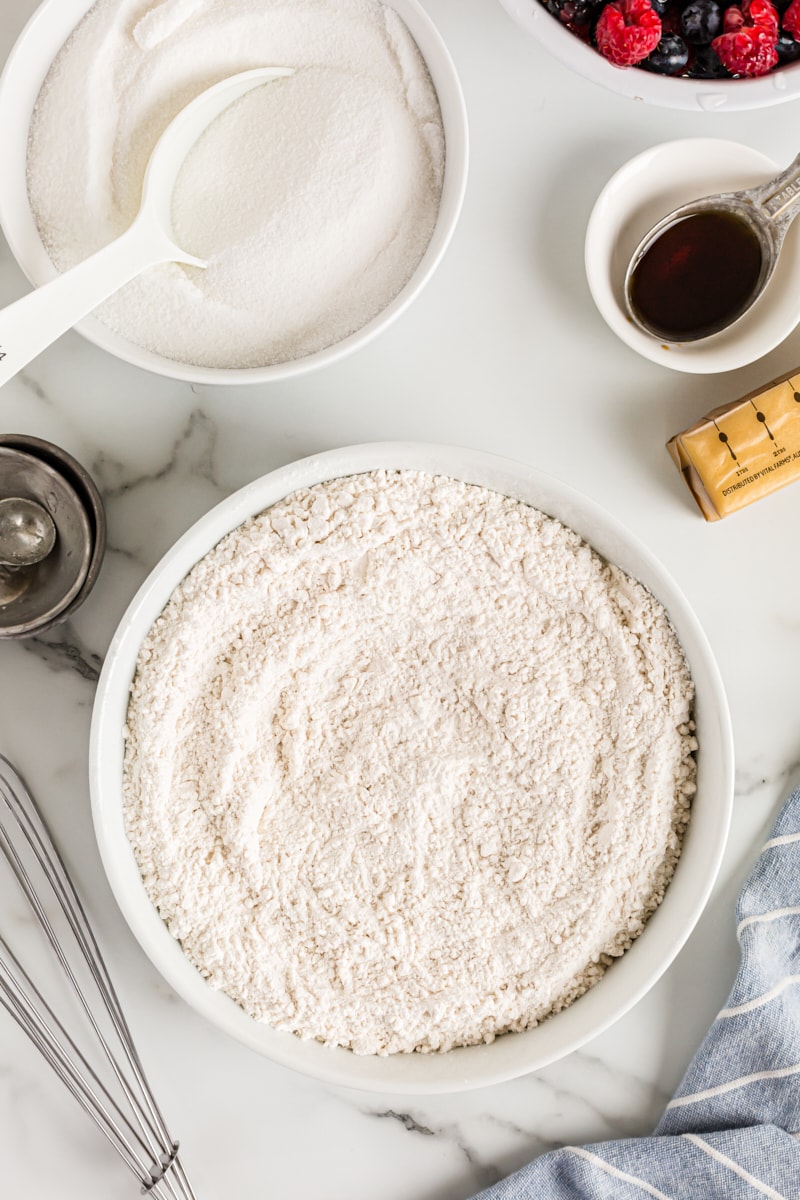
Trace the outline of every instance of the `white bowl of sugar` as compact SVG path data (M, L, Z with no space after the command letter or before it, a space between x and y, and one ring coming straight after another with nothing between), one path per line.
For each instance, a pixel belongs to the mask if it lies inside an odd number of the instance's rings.
M433 274L455 229L466 185L468 150L466 113L458 78L444 43L417 0L333 0L323 13L308 0L287 7L272 0L134 4L129 0L45 0L22 32L0 77L0 224L15 258L33 285L42 285L122 232L136 212L145 165L156 139L173 115L205 87L232 73L260 65L292 65L295 76L257 90L224 113L191 152L176 184L172 213L177 237L210 263L207 271L170 264L148 270L76 327L89 340L123 360L160 374L195 383L255 383L293 376L338 360L369 341L404 311Z

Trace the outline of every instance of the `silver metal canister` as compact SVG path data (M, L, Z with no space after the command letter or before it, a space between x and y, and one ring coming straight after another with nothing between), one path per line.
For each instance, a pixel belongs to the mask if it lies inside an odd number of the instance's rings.
M56 445L28 435L0 434L0 501L5 518L0 533L0 639L31 637L67 619L87 597L97 579L105 550L106 524L102 502L96 485L84 468L68 453ZM42 543L39 561L17 565L17 543L26 545L25 535L33 546L38 536ZM27 557L36 557L35 549Z

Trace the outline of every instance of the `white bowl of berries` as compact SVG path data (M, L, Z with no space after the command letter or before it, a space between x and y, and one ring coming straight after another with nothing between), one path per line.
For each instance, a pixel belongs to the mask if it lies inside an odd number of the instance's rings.
M561 61L580 74L618 93L662 107L689 109L736 111L780 103L800 96L800 0L564 0L500 0L507 12Z

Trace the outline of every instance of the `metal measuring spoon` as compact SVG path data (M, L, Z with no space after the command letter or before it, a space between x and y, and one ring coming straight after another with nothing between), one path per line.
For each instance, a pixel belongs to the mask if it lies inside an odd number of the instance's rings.
M23 498L44 509L55 525L56 538L49 553L29 565L0 566L0 639L31 636L53 622L68 608L83 586L93 554L95 538L84 501L66 477L53 466L29 453L0 443L0 478L3 482L3 495L16 507Z
M728 328L744 316L763 293L773 274L787 231L800 210L800 155L783 172L766 182L749 189L707 196L680 206L656 223L641 240L629 262L624 281L624 298L629 317L640 329L662 341L685 342L699 340ZM730 310L712 328L684 329L674 337L650 320L637 301L636 286L643 269L643 263L661 238L688 218L719 213L733 225L743 226L755 240L760 258L752 270L752 280L737 304L732 297ZM674 270L681 269L681 258L676 256Z
M0 387L25 367L32 359L116 291L148 267L169 261L204 268L207 264L176 245L172 237L171 204L174 185L187 154L212 121L242 95L268 81L295 73L292 68L272 67L251 70L229 77L200 94L174 118L158 141L147 165L139 213L125 234L73 268L0 312Z
M32 566L46 558L52 552L56 539L56 528L51 516L42 505L28 498L20 497L8 497L0 501L0 567L23 568Z

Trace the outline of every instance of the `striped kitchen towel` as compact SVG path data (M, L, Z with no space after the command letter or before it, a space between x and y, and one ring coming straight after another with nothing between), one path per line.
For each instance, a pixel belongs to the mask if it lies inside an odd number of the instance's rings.
M659 1200L800 1200L800 793L798 789L786 803L739 899L736 924L742 955L734 987L652 1136L565 1148L546 1154L481 1194L476 1200Z

